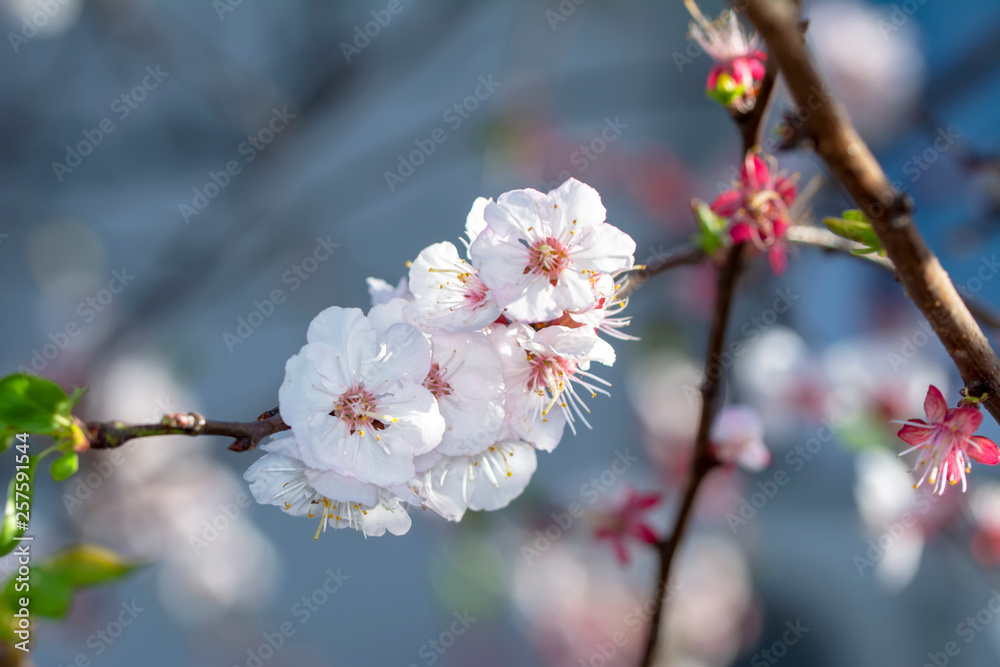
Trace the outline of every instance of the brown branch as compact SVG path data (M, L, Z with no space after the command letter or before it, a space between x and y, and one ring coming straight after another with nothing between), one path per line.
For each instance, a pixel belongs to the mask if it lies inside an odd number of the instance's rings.
M119 421L99 422L76 421L88 439L85 449L106 449L119 447L135 438L165 435L184 435L193 437L206 435L223 436L235 438L229 449L235 451L245 451L255 448L263 438L288 429L276 408L264 413L254 422L231 422L209 421L196 412L166 414L159 423L147 424L127 424Z
M777 79L778 69L773 59L767 59L765 75L761 82L757 97L758 101L751 110L745 113L731 112L732 117L741 135L744 151L744 155L760 143L760 136L764 126L764 121L770 102L775 84Z
M682 265L696 264L702 261L706 255L701 248L693 244L689 244L657 256L642 267L629 273L618 294L618 298L625 298L653 276Z
M881 244L896 267L897 275L906 293L928 320L961 374L967 395L988 395L983 402L994 418L1000 421L1000 361L946 273L914 225L911 215L912 203L909 198L893 190L888 178L856 131L840 104L830 96L810 59L800 34L796 6L787 0L745 0L745 12L767 44L769 55L776 59L789 89L800 108L809 110L811 114L804 129L818 154L871 221Z
M701 385L702 401L700 418L694 448L691 470L676 518L673 530L668 538L657 543L656 547L659 555L659 570L654 599L655 607L641 665L645 667L651 667L656 653L664 605L673 560L681 540L692 517L696 496L703 480L718 463L711 452L709 440L710 430L715 414L722 382L722 370L714 374L711 370L713 362L722 353L735 285L742 263L745 245L741 244L729 249L718 277L718 291L710 331L708 348L705 363L705 376Z

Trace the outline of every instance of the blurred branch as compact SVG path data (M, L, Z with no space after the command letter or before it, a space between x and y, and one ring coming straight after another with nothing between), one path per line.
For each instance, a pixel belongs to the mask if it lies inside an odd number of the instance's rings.
M988 395L983 403L996 420L1000 421L1000 361L936 257L913 224L911 199L893 190L886 175L838 102L827 93L823 104L809 106L809 100L826 88L811 61L799 32L796 6L787 0L745 0L745 12L767 44L770 55L776 59L789 89L797 104L812 111L803 129L818 154L871 221L878 238L896 268L896 274L906 293L928 320L961 374L967 395Z
M760 88L758 92L757 102L752 109L744 113L732 112L732 117L742 137L744 155L760 143L760 136L764 126L764 121L770 102L777 77L778 69L773 59L767 59L765 75L761 82Z
M738 244L728 248L718 277L716 298L705 361L705 371L701 389L702 403L690 472L672 531L667 539L661 539L656 545L659 558L659 570L653 597L655 606L641 663L641 667L652 667L657 651L666 595L673 561L679 545L692 518L696 497L701 484L718 462L711 452L709 438L722 383L723 372L711 373L713 360L721 356L737 278L741 270L746 244ZM758 145L779 70L769 58L766 70L754 107L746 113L731 115L742 136L741 160ZM665 260L659 263L651 275L679 263L697 262L706 255L700 248L694 247L672 256L673 264ZM796 25L792 29L800 38L804 27ZM686 258L687 262L680 262L678 258Z
M135 438L165 435L184 435L193 437L206 435L232 437L236 439L228 448L233 451L245 451L255 448L263 438L288 429L278 412L278 407L261 414L254 422L231 422L209 421L196 412L166 414L159 423L147 424L126 424L120 421L98 422L78 422L87 438L87 449L106 449L119 447Z
M722 373L710 373L712 361L721 355L736 281L742 264L745 243L730 247L718 277L718 289L709 338L709 343L705 363L705 374L701 388L702 404L691 469L672 533L667 539L659 541L656 545L660 564L654 598L655 607L641 667L651 667L656 653L665 597L674 556L692 516L696 496L702 482L710 471L718 464L709 447L709 437L722 382Z

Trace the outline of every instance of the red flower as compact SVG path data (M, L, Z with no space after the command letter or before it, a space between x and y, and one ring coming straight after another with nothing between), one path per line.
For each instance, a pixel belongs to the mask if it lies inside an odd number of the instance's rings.
M595 529L595 537L600 540L607 539L611 542L620 563L624 565L629 563L629 556L625 546L627 538L634 538L650 544L656 544L658 539L654 530L644 519L645 513L661 502L662 496L656 493L640 494L634 488L629 488L623 503L613 512L600 516L598 520L600 525Z
M795 181L775 171L774 158L754 151L747 154L741 169L741 179L734 189L723 192L711 203L713 213L730 220L729 234L734 244L751 242L760 249L767 252L770 265L777 276L785 270L787 260L784 244L780 242L791 222L789 209L796 197Z
M905 424L897 435L910 445L900 456L916 450L922 450L915 470L924 470L914 489L927 480L934 485L936 494L942 495L948 483L955 484L961 481L963 493L967 489L966 475L971 469L970 458L984 464L994 465L1000 462L1000 451L995 443L987 437L972 435L982 422L982 414L977 408L969 405L949 409L942 394L933 384L928 391L924 404L927 421L917 419L895 422Z

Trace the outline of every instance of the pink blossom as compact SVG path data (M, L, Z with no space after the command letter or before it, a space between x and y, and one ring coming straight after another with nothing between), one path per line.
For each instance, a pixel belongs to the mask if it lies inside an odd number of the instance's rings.
M711 204L712 211L730 221L729 235L734 244L751 242L761 250L767 252L770 265L777 276L783 273L787 263L786 249L780 240L792 223L789 208L796 198L796 185L793 179L776 172L776 165L773 157L754 151L747 154L741 170L741 180L735 184L735 188L721 193Z
M716 419L711 432L712 451L717 460L725 464L735 464L751 472L757 472L764 469L770 464L772 456L763 439L764 425L759 413L751 407L743 405L729 405L724 407Z
M961 480L963 493L967 489L966 475L971 469L970 458L988 465L994 465L1000 462L1000 452L994 442L986 437L972 435L982 422L982 414L977 408L969 405L949 409L942 394L935 386L930 385L924 404L927 421L917 419L894 422L905 424L897 435L912 447L900 453L900 457L915 450L922 450L915 470L923 472L914 488L918 487L927 479L935 488L935 493L942 495L948 483L956 484Z
M716 61L707 80L706 91L711 97L734 111L745 113L753 109L766 69L764 63L766 55L757 48L758 36L748 37L740 25L733 11L724 11L715 21L709 21L701 12L693 0L686 0L686 4L695 21L690 24L689 35Z
M635 538L649 544L656 544L658 539L654 529L647 523L645 515L652 508L659 504L662 499L661 495L656 493L642 494L630 487L623 502L616 510L598 517L599 524L595 531L595 537L600 540L606 539L610 541L621 564L629 564L629 556L625 546L627 538Z

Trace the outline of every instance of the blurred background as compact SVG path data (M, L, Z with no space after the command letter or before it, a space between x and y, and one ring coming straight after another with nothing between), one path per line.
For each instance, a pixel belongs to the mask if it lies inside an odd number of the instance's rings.
M522 186L548 190L572 175L599 189L613 223L637 239L639 263L687 241L695 229L688 201L713 198L736 174L740 141L725 112L702 93L711 62L686 35L689 18L682 4L603 0L322 2L2 0L3 66L0 70L0 308L4 314L0 366L90 387L79 413L90 419L154 420L165 411L196 411L218 420L249 420L276 404L285 361L301 347L310 318L329 305L368 307L367 275L395 282L426 244L459 238L472 200ZM66 623L40 623L30 658L35 665L409 666L414 665L632 665L641 649L656 562L637 545L623 568L607 543L594 541L592 514L612 508L630 488L665 494L653 521L664 531L673 515L693 435L715 269L681 268L644 285L629 305L638 342L616 342L618 364L599 373L615 385L611 397L591 401L594 425L543 457L529 491L505 510L451 524L416 509L409 534L370 539L342 530L312 541L314 526L253 503L241 475L258 453L232 454L222 439L159 438L87 456L78 475L63 483L39 482L32 523L38 555L85 539L151 562L121 585L84 592ZM929 382L957 401L958 377L941 347L888 273L858 260L802 248L779 278L757 256L742 279L729 337L743 346L719 362L728 372L726 403L756 409L774 462L759 474L719 470L702 491L695 527L684 543L670 599L663 666L996 664L1000 648L1000 549L1000 491L995 470L974 467L969 494L933 499L912 489L889 418L917 417ZM810 41L826 75L896 184L916 198L919 225L960 288L999 309L996 278L1000 77L1000 4L986 0L806 3ZM812 155L779 154L779 164L806 182L821 171ZM827 182L811 202L820 218L851 207ZM588 511L567 526L557 518L575 501ZM988 416L980 433L996 438L1000 430ZM780 88L772 116L790 105Z

